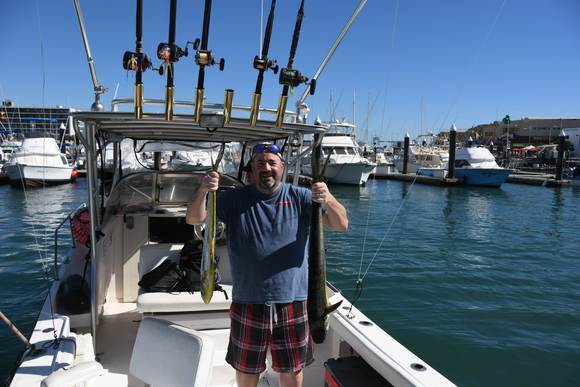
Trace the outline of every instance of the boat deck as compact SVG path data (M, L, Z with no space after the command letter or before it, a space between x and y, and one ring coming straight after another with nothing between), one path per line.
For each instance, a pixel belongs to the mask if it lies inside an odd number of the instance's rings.
M97 349L96 358L108 372L104 375L91 382L91 386L101 386L105 385L113 387L144 387L145 383L130 374L129 370L133 348L141 320L143 315L137 311L136 303L106 303L97 333ZM203 332L216 338L216 347L214 353L213 370L209 386L236 386L235 377L235 371L225 360L229 335L229 329L207 329ZM206 313L194 321L190 319L195 316L182 316L183 321L175 321L182 325L197 328L210 325L221 327L223 323L215 325L216 315L222 314L227 319L227 311L220 313ZM268 369L262 376L258 385L263 387L270 386L274 387L279 385L277 374ZM177 315L165 316L155 316L173 321L181 319Z

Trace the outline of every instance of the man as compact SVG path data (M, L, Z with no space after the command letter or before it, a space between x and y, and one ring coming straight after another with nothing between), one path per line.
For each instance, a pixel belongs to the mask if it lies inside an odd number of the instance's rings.
M218 196L217 216L225 222L233 281L233 301L230 310L231 326L230 339L226 361L235 368L238 386L257 386L260 372L264 372L267 349L271 347L273 369L280 374L280 386L302 386L303 368L313 360L308 325L306 302L308 290L308 241L310 229L312 200L323 206L323 219L326 225L335 230L346 231L348 227L348 220L345 208L332 195L324 182L314 183L311 190L281 183L285 166L278 146L274 144L261 144L254 147L251 163L253 183L242 188L225 191ZM205 198L207 193L219 189L219 174L211 172L204 177L201 185L188 206L186 219L189 224L202 224L206 219Z

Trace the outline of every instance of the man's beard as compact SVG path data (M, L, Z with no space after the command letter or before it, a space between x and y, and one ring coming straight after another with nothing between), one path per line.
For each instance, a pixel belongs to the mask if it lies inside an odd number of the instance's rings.
M260 187L266 190L270 190L276 187L277 183L275 178L271 175L266 177L264 175L260 175L259 182Z

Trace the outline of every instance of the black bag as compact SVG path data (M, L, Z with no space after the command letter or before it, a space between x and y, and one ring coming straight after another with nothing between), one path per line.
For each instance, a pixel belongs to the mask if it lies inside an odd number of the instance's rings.
M169 259L165 259L162 263L142 277L138 284L147 292L166 292L179 291L179 287L184 277L182 271L178 268L177 264Z
M183 278L176 290L181 291L193 292L201 290L201 265L203 250L203 242L199 240L193 240L185 243L185 244L180 253L181 257L179 267L183 274ZM219 273L216 268L214 290L221 291L225 294L225 298L229 300L227 293L219 284L220 278Z

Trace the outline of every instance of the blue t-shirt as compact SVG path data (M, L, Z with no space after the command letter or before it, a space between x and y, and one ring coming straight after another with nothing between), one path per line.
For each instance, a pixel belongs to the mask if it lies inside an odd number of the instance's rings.
M233 301L241 303L283 303L306 300L308 292L308 248L311 218L311 190L286 184L282 184L274 194L263 194L253 185L221 192L217 200L217 216L225 222L233 283Z

